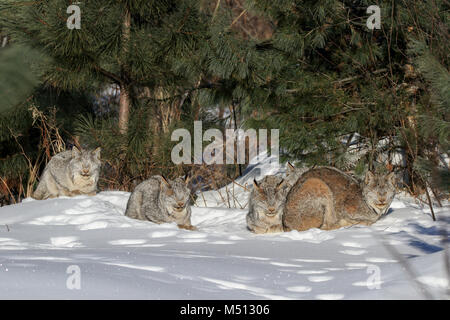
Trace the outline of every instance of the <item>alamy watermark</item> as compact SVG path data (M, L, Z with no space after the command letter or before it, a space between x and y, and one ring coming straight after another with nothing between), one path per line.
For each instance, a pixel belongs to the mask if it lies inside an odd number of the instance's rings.
M67 18L67 23L66 21L67 28L71 30L74 29L81 29L81 10L79 6L77 5L70 5L69 7L68 5L66 12L71 15Z
M367 274L370 274L366 281L366 285L369 290L380 289L381 287L381 269L376 265L368 265L366 270Z
M259 129L258 132L254 129L241 130L243 129L225 129L225 135L218 129L208 129L203 134L201 121L195 121L194 126L193 153L192 150L192 140L191 133L186 129L177 129L172 132L171 141L181 141L172 149L171 156L173 164L224 164L245 164L246 156L247 151L248 155L249 164L255 164L269 157L268 152L268 129ZM279 129L270 129L270 162L279 164ZM203 150L203 142L212 142L206 146Z
M67 277L66 284L67 289L72 290L80 290L81 288L81 270L79 266L77 265L70 265L68 268L67 266L66 273L70 275Z
M71 15L68 17L66 22L67 28L71 30L76 29L81 29L81 10L77 3L68 6L66 12ZM381 29L381 8L377 5L371 5L367 8L366 13L371 14L366 22L366 26L371 30L377 29Z
M381 10L379 6L377 5L372 5L367 8L366 13L371 14L371 16L367 19L366 24L368 28L368 29L372 30L377 29L381 29Z

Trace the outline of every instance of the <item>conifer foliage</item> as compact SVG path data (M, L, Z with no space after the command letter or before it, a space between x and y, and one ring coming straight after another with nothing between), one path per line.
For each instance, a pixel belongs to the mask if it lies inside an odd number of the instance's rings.
M158 87L194 86L196 80L175 72L173 65L182 58L192 57L201 37L201 30L204 26L194 1L170 1L162 0L156 1L134 0L112 1L85 1L79 4L81 21L80 29L68 29L67 22L69 15L66 11L72 1L50 0L24 5L16 1L11 2L15 12L3 23L16 41L28 43L43 50L52 58L50 62L39 66L43 74L43 81L48 84L65 90L80 89L86 90L109 84L120 86L119 126L122 133L126 131L133 96L145 87L151 90Z
M261 105L267 110L264 117L282 130L280 136L288 158L305 160L311 164L330 164L346 169L355 169L360 172L365 168L376 169L393 164L395 154L404 154L407 162L397 169L405 169L408 180L415 192L418 185L424 187L424 178L415 165L419 159L427 159L437 166L448 166L437 158L439 154L448 153L448 107L445 103L449 91L448 60L449 32L448 28L449 8L445 1L344 1L298 1L292 0L278 1L248 0L249 8L265 16L274 24L274 34L267 49L283 53L282 68L277 67L278 73L264 86L266 97ZM370 30L365 23L370 16L365 10L374 3L381 8L381 28Z
M8 36L8 46L26 45L43 55L29 64L30 76L23 84L39 79L38 89L26 100L18 90L9 104L16 106L15 111L2 116L5 123L17 129L0 128L2 160L22 153L12 132L20 132L14 136L25 139L34 128L29 106L31 102L48 117L56 105L55 124L67 144L80 144L87 147L102 146L105 165L101 187L130 190L135 183L157 173L176 175L188 172L192 167L176 166L170 161L171 132L179 126L191 130L194 120L204 120L204 127L279 128L282 157L309 165L332 165L361 174L366 170L395 170L404 175L405 188L417 194L430 186L437 197L437 189L448 192L449 119L449 1L283 0L109 0L80 2L81 24L79 29L67 28L68 8L73 2L66 0L49 0L26 3L16 0L4 0L0 6L0 31ZM369 29L367 7L377 5L381 11L381 28ZM21 111L26 125L16 125ZM0 48L0 69L5 54ZM25 154L37 152L30 145ZM44 149L41 138L35 148ZM26 86L20 90L28 93Z

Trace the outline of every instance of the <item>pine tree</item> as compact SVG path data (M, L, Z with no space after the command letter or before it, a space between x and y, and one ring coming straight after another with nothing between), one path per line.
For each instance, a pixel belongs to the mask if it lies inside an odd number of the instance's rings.
M65 90L95 90L108 84L118 86L120 90L118 117L118 124L121 132L125 133L127 129L129 114L133 99L145 88L154 93L159 87L176 87L193 88L198 79L175 72L175 65L181 58L192 57L202 38L204 26L201 16L194 1L168 1L164 0L154 1L139 0L107 1L86 1L79 4L81 20L80 29L69 29L66 24L69 17L66 11L72 1L60 0L48 0L25 5L18 1L8 0L10 14L1 22L15 41L29 44L44 51L52 60L38 66L43 75L43 79L46 84Z
M131 186L131 182L142 179L158 170L180 173L185 169L170 164L170 132L177 127L191 128L193 120L209 120L208 124L223 128L227 125L280 129L281 148L285 158L299 160L310 165L328 164L362 173L365 169L381 169L392 161L392 155L400 151L406 155L406 171L410 178L409 184L414 190L424 186L419 164L421 160L430 161L437 169L437 156L448 149L446 103L446 84L432 70L437 70L434 65L420 66L422 60L428 59L423 52L414 51L410 45L418 41L428 48L442 70L448 70L448 4L444 1L378 1L381 11L381 29L369 30L366 24L369 14L365 11L372 2L323 0L317 1L281 0L176 1L166 0L88 1L81 3L81 29L68 29L66 25L68 1L49 0L25 6L17 0L8 0L4 6L8 14L0 17L0 28L7 31L13 42L24 43L41 50L52 59L34 64L33 69L40 74L45 86L72 92L79 90L98 96L93 110L83 112L72 125L73 131L86 146L104 146L107 176L114 187ZM119 94L104 104L105 92L115 91ZM228 118L224 117L224 110L230 110Z
M0 8L5 14L0 17L0 27L8 33L12 44L23 43L43 52L49 59L38 61L33 65L33 71L39 75L45 90L60 92L83 93L91 100L73 109L79 112L76 122L69 114L60 124L67 132L66 138L85 147L102 146L106 172L105 181L115 180L111 187L126 189L136 177L146 177L152 173L151 168L159 168L171 161L168 138L169 131L185 112L189 113L189 94L194 93L203 85L200 81L198 52L203 44L206 30L204 19L196 1L145 1L141 0L127 1L86 1L78 4L81 10L81 29L68 29L67 20L70 15L66 11L72 1L53 0L29 3L12 0L7 0ZM119 93L117 101L110 99L107 104L102 104L112 90ZM63 111L65 107L58 104L56 109ZM38 104L42 110L46 107Z
M413 186L422 182L415 180L414 160L428 152L420 147L426 142L427 147L443 141L428 141L417 129L417 122L425 120L419 116L425 109L423 97L427 95L427 91L417 90L417 85L410 75L412 60L407 51L408 45L414 38L422 39L443 57L448 50L448 4L442 1L430 2L381 1L377 2L381 10L381 29L369 30L365 23L369 17L365 10L374 3L368 1L297 1L293 0L275 1L256 1L248 0L248 9L255 13L264 15L274 26L273 38L258 45L283 57L276 64L269 60L261 62L267 69L273 71L272 77L266 79L265 83L257 86L262 95L252 94L252 109L258 113L261 125L280 128L281 143L287 158L305 161L311 165L326 164L362 172L365 168L382 169L393 152L405 152L407 159L407 171L411 177ZM360 153L349 153L351 145L362 149ZM448 67L448 56L442 62Z
M416 40L410 42L409 53L412 57L418 72L425 80L422 87L430 93L426 98L426 109L419 115L420 123L419 130L424 139L431 142L431 147L428 153L423 156L417 158L414 164L417 171L429 180L431 180L430 184L448 193L450 190L450 174L449 165L441 155L450 153L450 73L447 67L441 63L424 42Z
M33 73L29 71L30 63L39 53L28 48L19 46L15 47L6 47L4 48L0 48L0 113L4 113L9 111L15 105L22 102L24 99L28 98L34 88L38 83L38 77Z

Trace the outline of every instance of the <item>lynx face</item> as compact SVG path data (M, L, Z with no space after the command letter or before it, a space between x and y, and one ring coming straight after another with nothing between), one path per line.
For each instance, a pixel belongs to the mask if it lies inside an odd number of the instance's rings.
M170 215L176 217L183 217L188 213L188 209L190 197L191 192L187 185L187 180L182 178L178 178L174 180L167 180L162 177L161 185L160 200L162 204Z
M266 176L263 181L259 184L254 181L254 187L252 203L254 211L259 219L270 221L274 223L277 221L281 222L284 206L286 200L287 192L289 191L288 186L282 178L275 176Z
M375 175L368 171L365 178L363 188L363 195L368 206L374 210L377 214L382 215L386 213L394 197L395 193L395 178L394 171L386 175Z
M84 150L80 150L74 146L72 150L72 158L69 163L69 169L72 175L72 180L78 185L87 185L96 184L97 182L101 164L100 157L100 148L90 151Z

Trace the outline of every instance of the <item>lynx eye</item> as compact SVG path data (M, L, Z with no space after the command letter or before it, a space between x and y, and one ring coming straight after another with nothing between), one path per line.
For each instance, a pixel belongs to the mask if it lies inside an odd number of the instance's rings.
M172 189L167 189L166 192L167 197L168 196L172 196L174 193Z

